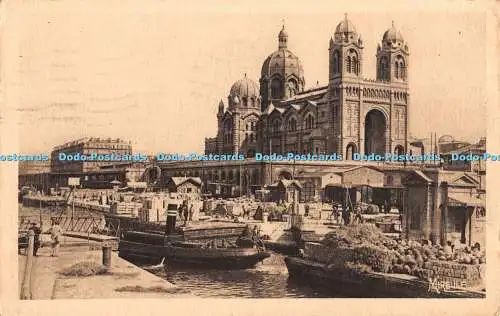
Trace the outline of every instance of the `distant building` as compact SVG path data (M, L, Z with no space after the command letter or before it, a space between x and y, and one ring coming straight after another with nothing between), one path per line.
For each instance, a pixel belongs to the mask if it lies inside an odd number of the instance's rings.
M43 192L48 192L51 183L50 166L50 160L48 161L19 161L18 166L18 186L21 187L26 186L33 187Z
M202 184L202 180L198 177L171 177L166 181L166 186L170 192L180 193L185 194L201 194Z
M486 161L482 159L471 161L467 159L461 160L456 158L462 156L474 155L482 157L486 152L486 138L481 138L480 141L474 144L463 143L459 146L450 146L446 147L450 150L441 152L440 155L444 162L443 167L446 170L462 171L467 172L471 172L475 173L479 176L485 176L486 170Z
M18 164L18 173L21 174L30 174L41 173L50 172L51 170L51 162L50 160L44 161L36 161L32 160L34 161L19 161Z
M51 171L54 173L59 173L82 172L98 170L103 166L114 164L117 162L103 160L99 161L85 161L63 160L60 159L60 155L68 155L80 154L89 155L93 154L102 155L108 155L112 154L119 155L132 155L132 147L130 142L119 139L87 137L66 143L62 145L55 147L51 153Z

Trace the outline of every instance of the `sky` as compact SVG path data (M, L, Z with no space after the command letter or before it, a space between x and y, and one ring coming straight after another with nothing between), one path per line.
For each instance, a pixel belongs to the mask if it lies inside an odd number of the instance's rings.
M452 134L456 139L475 141L486 134L486 29L484 13L476 12L437 12L406 9L392 12L351 10L347 7L333 7L315 12L302 12L293 8L266 11L265 5L254 10L239 9L174 10L167 1L151 1L155 6L140 6L134 1L104 1L91 4L76 0L26 2L17 33L18 45L10 61L16 63L17 75L13 81L18 88L14 104L18 119L19 149L24 153L49 152L53 146L85 136L122 138L131 141L135 152L203 152L205 137L215 137L217 106L222 98L226 104L231 85L245 74L258 83L263 60L279 47L277 37L284 19L289 38L288 46L300 59L303 65L307 88L328 82L328 45L335 28L346 12L364 41L363 77L374 78L376 46L392 23L400 30L410 49L409 74L411 100L410 133L417 137L428 137L432 131L439 135Z

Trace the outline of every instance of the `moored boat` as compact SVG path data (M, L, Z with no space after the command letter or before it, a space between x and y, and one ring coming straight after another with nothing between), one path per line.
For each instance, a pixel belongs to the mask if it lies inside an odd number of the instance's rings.
M198 238L194 239L192 234L186 235L182 234L183 230L179 230L180 233L168 235L130 231L123 234L119 244L119 257L152 261L159 261L165 257L167 264L195 265L208 268L237 269L244 269L253 267L271 255L265 248L262 242L249 243L245 236L240 240L233 229L228 229L228 225L217 225L213 222L208 226L203 228L203 234L197 233ZM200 231L201 227L195 230Z

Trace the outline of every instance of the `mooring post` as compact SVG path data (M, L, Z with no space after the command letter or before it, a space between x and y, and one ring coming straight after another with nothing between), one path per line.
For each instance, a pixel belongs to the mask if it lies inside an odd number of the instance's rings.
M104 244L102 247L102 264L108 268L110 268L111 264L111 249L112 251L111 245L107 244Z
M26 252L26 263L25 268L21 290L21 300L29 300L32 298L31 287L31 275L33 264L34 240L35 234L33 230L29 230L28 235L28 246Z

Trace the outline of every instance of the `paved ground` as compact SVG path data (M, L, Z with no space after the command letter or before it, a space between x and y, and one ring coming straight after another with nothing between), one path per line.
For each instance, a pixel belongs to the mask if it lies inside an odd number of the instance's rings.
M183 293L171 283L128 262L118 257L117 253L112 253L111 266L108 274L85 277L68 277L61 274L63 269L79 262L86 261L102 262L102 250L89 250L96 247L90 247L84 242L66 237L60 250L59 257L50 257L50 247L40 248L38 257L34 257L34 263L32 273L32 299L68 299L73 298L77 299L94 298L123 298L127 297L144 298L189 297L194 297L188 293ZM19 255L19 277L21 285L25 261L25 255Z

